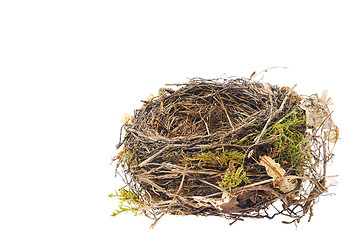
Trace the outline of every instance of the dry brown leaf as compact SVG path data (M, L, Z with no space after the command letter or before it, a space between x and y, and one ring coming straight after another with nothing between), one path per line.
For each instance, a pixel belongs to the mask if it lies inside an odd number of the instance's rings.
M284 193L286 193L290 192L296 188L298 183L297 179L293 176L285 176L287 177L276 179L274 182L274 187L278 188L279 189Z
M325 139L332 143L336 143L338 139L339 135L339 128L335 125L334 124L331 128L331 129L325 131L324 134L324 139Z
M297 179L293 176L284 176L285 174L285 170L281 167L279 163L276 163L273 159L268 156L264 155L265 156L260 156L260 162L259 164L265 167L268 175L273 178L273 185L280 190L285 193L289 192L296 188L297 184Z
M280 165L280 164L275 162L271 157L264 155L265 156L260 156L260 165L266 167L267 174L274 179L281 178L284 176L285 172L285 171Z
M325 104L326 105L332 105L334 104L331 98L329 97L328 99L327 96L328 91L326 90L325 90L322 92L321 99Z
M324 129L328 129L331 128L334 124L331 118L329 118L330 113L326 108L322 110L320 109L319 109L316 111L313 109L304 105L300 105L300 108L304 110L305 110L306 116L306 121L316 129L318 129L322 124L322 128Z
M330 116L331 114L330 110L329 110L328 106L333 104L332 99L327 97L327 90L324 90L322 93L320 98L312 99L305 99L304 103L300 105L301 109L305 110L306 116L306 120L309 124L313 126L315 130L321 129L324 134L323 137L326 140L333 143L336 143L339 135L339 131L337 126L334 123Z
M237 205L239 204L237 200L237 197L233 197L229 202L221 204L220 206L224 212L233 213L238 212L242 209L238 206Z
M323 102L327 102L326 101L328 90L323 90L322 94L321 95L321 99Z

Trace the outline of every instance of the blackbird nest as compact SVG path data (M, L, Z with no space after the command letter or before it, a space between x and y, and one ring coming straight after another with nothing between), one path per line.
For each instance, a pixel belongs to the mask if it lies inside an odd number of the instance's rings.
M121 152L113 159L116 163L116 173L124 180L124 186L108 196L118 198L120 202L113 215L130 211L136 214L143 214L155 220L154 224L166 213L176 215L221 216L235 221L247 218L273 218L279 214L288 217L283 223L298 222L305 215L313 216L312 210L320 195L327 191L326 182L326 166L333 156L331 149L337 141L338 129L331 119L331 113L328 107L332 100L326 98L326 91L322 95L300 96L292 88L275 86L245 78L209 79L195 78L184 84L172 84L176 89L161 88L157 97L150 96L140 109L135 110L134 116L126 116L121 131L121 137L118 147Z

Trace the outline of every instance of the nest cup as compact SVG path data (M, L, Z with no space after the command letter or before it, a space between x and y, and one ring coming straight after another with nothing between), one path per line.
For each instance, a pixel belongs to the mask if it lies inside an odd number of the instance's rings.
M326 95L299 96L293 88L276 86L243 78L213 79L196 79L182 84L173 84L174 88L161 88L157 97L150 96L140 109L135 110L134 116L127 116L121 130L121 138L117 147L121 149L116 158L116 172L123 180L124 186L108 196L118 198L120 203L113 216L130 211L136 214L143 214L155 220L154 224L165 214L185 215L220 216L237 221L246 218L273 218L278 215L285 216L284 223L298 222L305 215L313 215L312 210L318 196L327 191L326 180L326 166L333 156L329 147L337 142L338 129L331 119L331 113L328 107L331 99L326 99Z

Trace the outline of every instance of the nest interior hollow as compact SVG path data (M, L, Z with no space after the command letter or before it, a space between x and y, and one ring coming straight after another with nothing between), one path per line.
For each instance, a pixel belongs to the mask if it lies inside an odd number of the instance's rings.
M157 97L151 97L127 119L121 130L120 152L114 159L117 163L117 171L126 185L110 196L119 198L121 204L113 215L123 212L132 211L157 220L166 213L180 215L222 216L236 221L245 218L272 218L278 215L290 217L289 222L297 221L308 213L312 214L312 208L318 196L326 191L326 164L332 157L326 135L330 136L331 127L321 128L331 118L327 105L316 95L301 97L292 88L276 86L243 78L231 79L192 79L187 83L174 85L177 89L161 88ZM310 113L321 112L324 119L321 124L310 124Z

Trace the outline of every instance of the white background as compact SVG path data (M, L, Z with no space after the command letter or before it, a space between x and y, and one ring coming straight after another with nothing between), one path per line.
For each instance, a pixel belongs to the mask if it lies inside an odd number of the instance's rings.
M28 1L0 1L0 162L0 239L136 239L171 239L175 238L213 239L303 239L313 236L332 239L356 235L360 213L358 176L360 171L359 142L360 131L359 124L360 41L360 9L356 1L196 1L135 1L94 1L90 0ZM282 225L279 220L248 220L229 226L227 220L214 217L185 217L165 216L152 231L148 228L152 222L144 217L127 214L113 218L109 216L116 206L116 201L105 196L120 186L120 178L114 178L114 166L110 164L118 140L121 115L141 106L140 101L167 83L183 82L192 77L216 78L222 75L248 77L253 72L274 66L283 66L288 68L270 70L264 77L264 81L274 84L292 86L297 83L296 91L303 94L320 93L327 88L335 103L333 117L341 131L341 138L335 150L336 157L329 170L329 174L339 174L337 186L329 190L337 195L321 197L314 210L315 215L310 223L303 219L297 229L292 225Z

